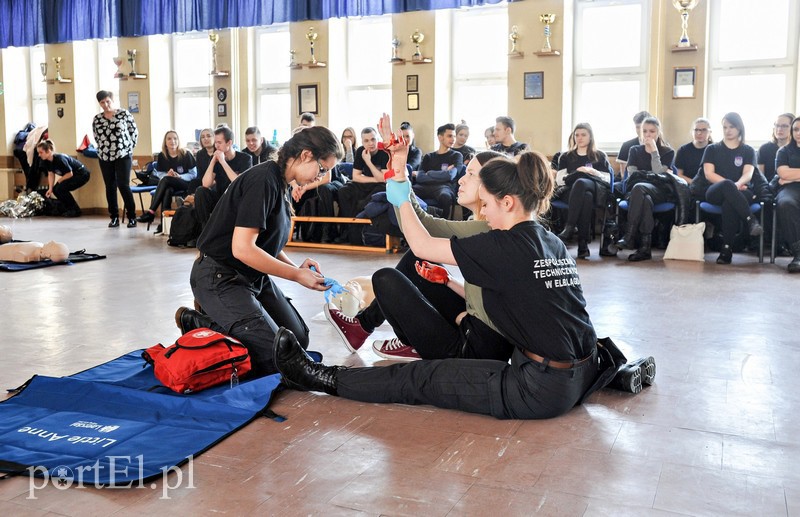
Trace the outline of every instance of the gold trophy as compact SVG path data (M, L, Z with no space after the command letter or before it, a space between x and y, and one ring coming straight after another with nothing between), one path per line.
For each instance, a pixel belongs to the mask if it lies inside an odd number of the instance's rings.
M131 67L131 71L129 74L130 77L135 77L138 75L135 69L135 63L136 59L137 51L136 49L128 49L127 51L128 59L127 59Z
M58 82L64 82L64 78L61 75L60 65L63 58L59 57L54 57L53 60L55 62L56 66L56 74L55 81Z
M517 50L517 43L520 38L518 31L518 26L514 25L511 29L511 33L509 35L509 39L511 42L511 48L509 52L509 57L520 57L524 54Z
M691 45L688 34L688 20L690 11L696 7L698 3L698 0L672 0L672 4L680 13L682 21L682 33L679 42L675 47L681 49L695 49L697 45Z
M121 66L123 63L123 59L119 57L114 57L113 60L114 64L118 67L113 77L118 79L124 77L124 73L121 70Z
M40 62L40 70L43 77L42 82L47 82L47 73L48 65L46 62L42 62L41 64Z
M544 30L545 41L544 45L541 50L542 53L552 53L553 51L550 40L551 33L551 29L550 24L554 23L556 18L556 14L540 14L540 21L545 25Z
M315 56L315 41L318 37L318 33L314 31L314 27L309 27L305 37L309 40L310 46L311 60L309 64L314 65L318 64L317 60Z
M219 35L212 31L208 33L208 37L212 45L212 69L209 75L218 75L219 72L217 68L217 44L219 40Z
M414 54L412 56L412 60L419 61L423 60L423 58L420 49L420 43L423 42L425 37L424 34L419 31L417 28L414 33L411 35L410 39L416 46Z

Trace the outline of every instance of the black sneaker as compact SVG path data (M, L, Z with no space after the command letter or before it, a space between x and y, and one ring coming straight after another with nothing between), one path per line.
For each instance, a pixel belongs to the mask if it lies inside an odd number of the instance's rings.
M137 222L136 219L132 218L129 218L127 225L128 228L134 228L137 226Z
M724 265L731 264L732 260L732 249L729 245L724 245L721 250L719 255L716 261L717 264L722 264Z
M108 225L109 228L114 228L119 227L120 223L119 222L119 218L117 217L113 217Z
M756 219L755 217L751 216L748 219L749 235L755 237L762 235L763 232L763 228Z

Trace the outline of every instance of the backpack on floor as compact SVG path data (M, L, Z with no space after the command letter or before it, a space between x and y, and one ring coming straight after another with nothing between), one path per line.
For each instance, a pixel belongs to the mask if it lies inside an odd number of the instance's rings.
M171 223L168 245L178 247L194 247L197 239L201 232L202 228L194 213L194 207L186 206L182 206L176 210Z
M166 387L178 393L186 394L200 391L204 389L228 382L234 387L238 384L238 379L250 371L251 361L247 349L240 341L207 328L197 328L183 335L172 345L168 347L158 344L145 350L142 354L143 359L154 367L155 377Z

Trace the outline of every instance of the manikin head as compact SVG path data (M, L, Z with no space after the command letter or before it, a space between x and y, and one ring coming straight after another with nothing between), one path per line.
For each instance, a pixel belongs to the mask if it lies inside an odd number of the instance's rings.
M4 225L0 225L0 244L4 244L10 242L13 238L13 233L10 227Z
M41 249L40 256L40 260L44 260L49 259L54 262L62 262L66 261L69 255L69 250L66 244L54 241L46 242Z

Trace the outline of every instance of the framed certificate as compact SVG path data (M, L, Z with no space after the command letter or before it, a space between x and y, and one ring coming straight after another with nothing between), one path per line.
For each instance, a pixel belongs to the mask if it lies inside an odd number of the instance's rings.
M695 89L696 67L674 67L673 99L695 98Z
M540 72L528 72L524 73L524 99L543 99L543 72L539 71Z
M306 112L315 114L319 114L318 101L318 84L310 84L306 85L298 85L298 96L299 116Z

